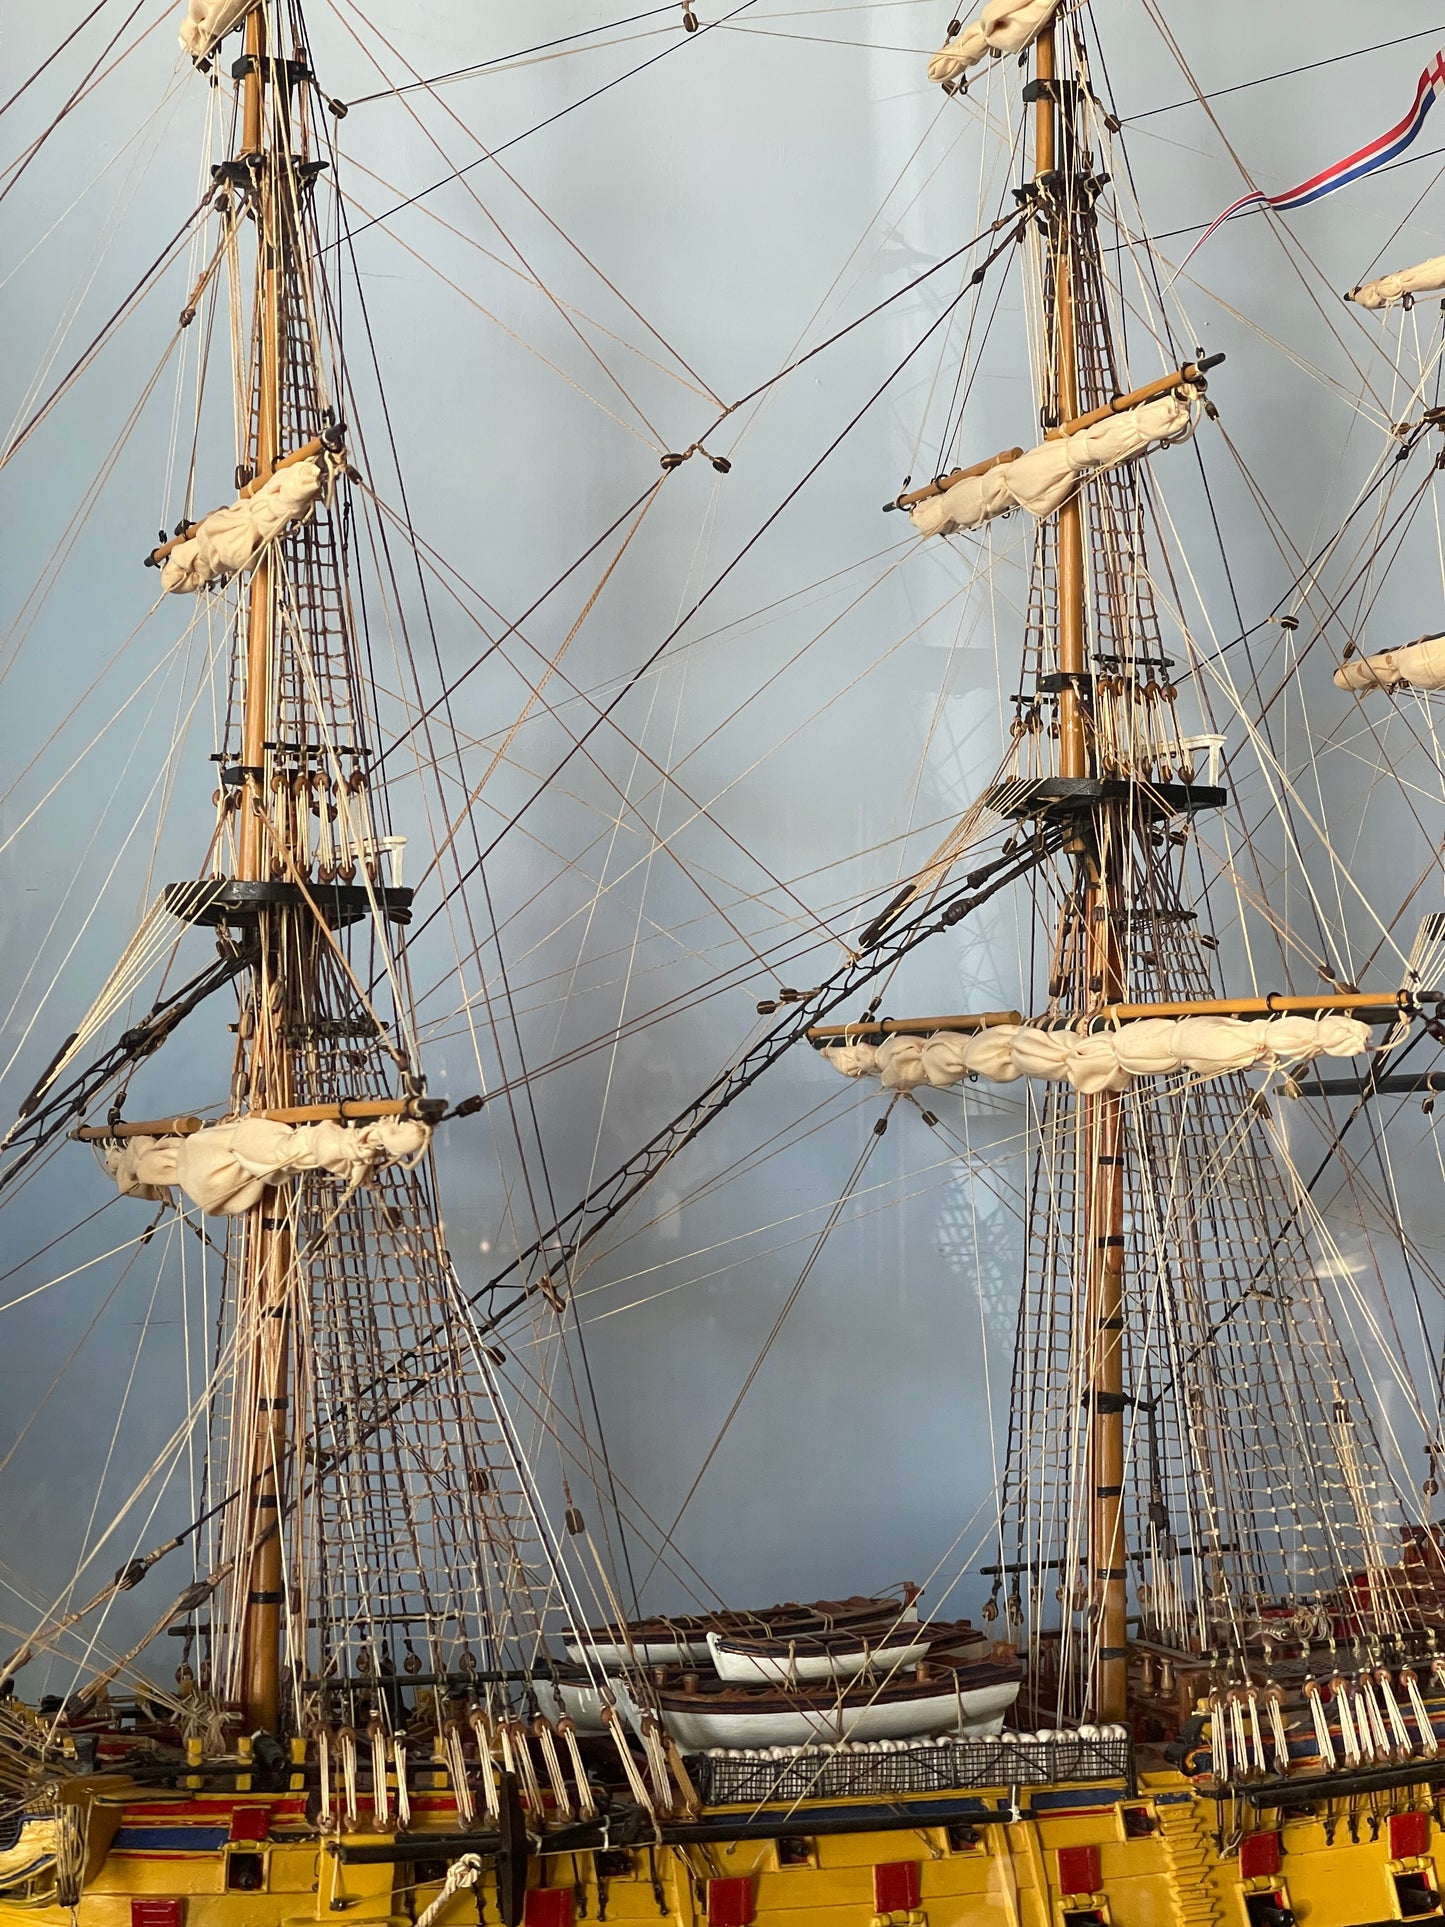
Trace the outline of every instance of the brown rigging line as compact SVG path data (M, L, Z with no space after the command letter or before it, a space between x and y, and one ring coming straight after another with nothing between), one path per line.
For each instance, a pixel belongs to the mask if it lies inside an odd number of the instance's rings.
M747 1375L666 1532L661 1546L642 1582L645 1589L664 1552L674 1545L675 1535L680 1524L803 1289L888 1126L896 1098L870 1128L867 1139L810 1250Z
M676 16L676 6L669 4L554 38L489 60L424 78L380 93L353 98L347 104L349 109L406 93L481 74L503 64L625 26L662 15Z
M514 176L497 162L500 173L557 235L663 348L700 384L714 403L722 408L722 400L690 364L646 318L556 220ZM583 336L563 306L550 291L468 182L466 188L474 204L525 266L583 346L593 356L649 429L657 435L645 414ZM349 0L353 9L387 50L414 74L416 69L362 12L355 0ZM428 82L419 82L453 122L471 139L478 138L450 105L438 98ZM437 140L408 106L407 111L443 160L449 160ZM364 45L362 49L380 73L380 64ZM347 23L347 30L362 44Z
M618 722L612 724L624 743L656 773L660 783L676 792L698 816L713 826L733 847L766 875L769 887L787 896L824 939L846 946L845 940L832 930L784 879L774 873L715 816L711 807L702 803L678 780L675 769L662 764ZM509 625L519 639L572 693L572 699L585 705L596 715L602 715L596 695L575 683L561 667L562 657L589 614L608 579L663 484L666 475L652 489L638 517L558 651L550 658L522 632L518 624ZM423 552L442 586L478 629L482 628L477 616L464 603L447 576L451 576L490 613L502 619L483 594L402 519L369 489L365 490L381 513L398 521L419 555ZM752 940L733 922L725 909L703 885L695 869L683 863L671 846L671 838L658 840L644 819L641 832L675 861L740 943L751 950L760 966L766 961L753 947ZM479 800L483 789L504 757L519 725L514 725L505 733L501 749L486 745L491 760L485 773L471 788L462 811L455 817L442 849L449 846L464 821L470 825L470 811ZM599 761L589 754L586 760L617 795L626 812L639 816L639 808ZM580 742L558 705L543 699L544 710L573 742ZM440 848L418 880L418 889L426 879L442 852ZM545 683L536 684L517 667L516 671L539 696ZM448 979L442 979L421 994L423 1002ZM465 883L467 873L458 877L459 888ZM696 754L699 743L688 754Z
M210 193L188 217L97 332L80 356L26 423L0 451L0 467L5 466L27 441L73 384L104 348L113 334L153 289L182 252L191 231L210 206ZM179 328L167 348L166 359L180 337Z
M1364 389L1385 413L1384 406L1374 392L1369 376L1354 358L1346 339L1294 258L1291 249L1296 247L1318 276L1320 269L1289 227L1276 220L1272 225L1284 256L1313 307L1348 363L1359 377ZM1143 0L1144 8L1195 94L1226 151L1249 188L1258 189L1257 182L1214 114L1156 0ZM1366 336L1377 353L1383 353L1377 337ZM1268 213L1267 203L1262 203Z
M1242 632L1245 628L1243 610L1218 515L1208 471L1196 437L1193 452L1236 622ZM1263 701L1254 651L1246 643L1244 655L1257 710L1252 726L1260 730L1271 755L1282 771L1285 765L1276 747L1269 705ZM1294 785L1287 779L1282 805L1272 803L1273 811L1283 818L1289 843L1299 850L1302 846L1295 822ZM1256 877L1260 901L1268 902L1261 855L1240 809L1241 825ZM1320 947L1319 957L1328 960L1332 946L1328 940L1323 909L1313 888L1307 894ZM1230 438L1216 409L1212 418L1251 491L1255 491L1254 480ZM1212 694L1201 680L1197 685L1202 707L1214 727ZM1287 545L1297 566L1300 557L1281 529L1274 539L1282 554ZM1275 931L1282 964L1288 970L1284 932L1282 926ZM1160 541L1177 604L1178 590L1166 544Z
M473 1308L537 1257L551 1254L564 1231L570 1240L565 1249L568 1265L659 1172L805 1035L810 1024L855 995L859 986L890 966L896 955L957 924L984 903L1059 852L1063 838L1057 830L971 874L937 914L920 915L894 926L872 953L844 965L810 997L788 1007L749 1051L712 1081L703 1093L615 1172L591 1188L585 1198L532 1245L520 1251L465 1303ZM473 1330L482 1340L542 1290L543 1277L525 1280L506 1304L488 1312ZM392 1394L373 1425L389 1420L426 1380L420 1379ZM434 1333L389 1361L389 1375L414 1365ZM218 1502L180 1538L240 1496L240 1488ZM361 1388L357 1398L367 1398L378 1388L375 1382Z
M404 513L396 518L408 540L408 546L416 572L427 628L440 675L441 662L436 631L412 521L408 496L390 411L380 379L380 364L370 319L370 310L363 292L358 297L362 320L374 372L377 378L382 416L392 463L397 476ZM384 526L378 523L372 531L373 546L378 544L386 565L384 573L400 610L400 584ZM518 1152L523 1161L524 1174L526 1170L521 1125L510 1097L506 1106L517 1140ZM429 724L430 711L422 715L425 741L431 749L431 761L434 767L440 768L441 759L432 741L432 734ZM416 666L403 618L401 631L417 692L417 702L421 703L420 685L416 675ZM450 692L444 691L437 705L445 709L454 745L458 734L450 709ZM464 893L459 892L473 944L476 948L479 942L471 914L471 905ZM489 1003L488 1014L493 1030L493 1038L500 1056L502 1052L501 1041L496 1029L497 1018ZM465 784L465 772L455 748L459 781ZM439 803L445 821L446 798L439 794ZM338 219L345 223L344 209L338 204ZM534 1219L541 1219L534 1199L532 1203ZM325 287L324 264L320 263L318 254L318 262ZM354 403L355 395L348 380L348 391ZM447 898L447 915L451 915L449 892ZM353 273L357 273L354 253L352 259ZM472 826L473 841L477 841L475 826ZM333 146L333 158L339 161L339 156ZM503 960L504 987L506 980L506 968ZM528 1174L527 1185L530 1197L531 1183ZM510 991L506 992L510 1009ZM359 445L364 448L364 440ZM517 1041L520 1050L520 1037Z
M1016 226L1015 217L1007 217L978 234L781 369L730 405L699 440L704 441L733 413L897 301L961 257L1006 224ZM407 740L413 731L428 719L538 608L634 514L652 492L651 485L632 501L585 551L574 560L495 640L410 723L405 732L382 751L378 766Z
M551 675L560 674L562 660L590 615L654 504L668 477L664 475L655 483L554 654L549 658L537 651L546 669L539 683L525 677L535 699L542 701L542 692ZM491 759L482 775L469 791L417 881L419 889L454 843L463 822L470 817L471 810L525 722L529 708L525 705L521 715L508 727L500 744L491 751ZM547 713L558 720L554 706L544 703ZM372 491L368 490L379 509L383 506Z
M51 52L6 101L0 104L0 116L8 111L78 36L103 9L110 0L97 0L97 3Z
M1179 1361L1149 1403L1158 1406L1177 1381L1181 1371L1188 1368L1212 1345L1215 1338L1253 1298L1260 1279L1265 1276L1280 1245L1295 1233L1302 1211L1302 1198L1296 1198L1258 1262L1248 1276L1244 1287L1215 1321L1196 1346ZM1308 1180L1302 1180L1299 1187L1304 1196L1312 1198L1315 1187L1339 1155L1345 1135L1366 1109L1371 1094L1367 1078L1360 1094L1343 1123L1331 1129L1324 1154ZM1405 1043L1394 1061L1397 1066L1429 1033L1422 1030Z
M458 734L451 704L451 691L445 687L439 644L422 564L421 552L414 528L392 418L380 377L380 365L366 297L360 290L360 279L344 207L338 199L337 214L358 286L360 312L380 398L381 411L393 468L396 473L404 514L401 522L408 537L434 660L444 685L442 694L429 710L424 710L420 720L426 725L424 740L431 744L430 714L438 707L443 709L451 732L459 779L465 784L465 771L457 744ZM526 1142L516 1096L509 1091L504 1100L521 1167L534 1227L540 1236L542 1217L556 1214L555 1198L533 1090L526 1079L521 1094L535 1147L546 1204L545 1212L539 1208L527 1155ZM623 1568L635 1594L630 1555L622 1513L616 1494L614 1472L607 1454L605 1433L584 1334L578 1329L576 1338L591 1406L602 1473L612 1494L611 1509L617 1521ZM502 975L502 987L511 1036L519 1061L525 1071L525 1055L489 885L484 871L482 885ZM387 565L387 573L400 607L400 588L384 527L377 526L372 541L379 540ZM499 1060L505 1062L499 1018L490 995L486 1001L488 1021ZM458 889L474 950L480 950L471 904L464 889ZM571 1349L566 1345L564 1332L563 1355L579 1414L581 1406ZM419 704L423 701L404 621L401 626ZM331 299L325 273L324 250L317 249L316 261L326 299ZM480 838L475 822L469 824L480 864ZM592 1438L578 1428L590 1459L594 1451ZM611 1551L611 1525L604 1511L603 1532ZM599 1493L602 1486L594 1463L591 1475ZM445 820L446 800L439 790L439 801ZM339 163L340 156L332 145L333 159ZM385 756L375 765L379 774ZM509 1190L507 1210L510 1218L511 1202ZM432 757L439 768L440 758ZM559 581L571 573L570 568Z
M508 819L459 880L459 884L482 865L576 755L611 716L662 655L737 568L775 522L899 376L935 332L947 320L968 291L967 283L948 303L912 348L903 357L725 566L625 681L555 764L550 773ZM419 936L440 913L440 904L425 916L412 935Z
M1405 44L1421 38L1431 38L1445 31L1445 23L1435 27L1417 30L1405 35L1361 47L1350 48L1340 54L1309 62L1201 94L1193 94L1189 97L1125 117L1122 124L1129 125L1154 116L1201 104L1285 78L1335 65L1359 56Z
M132 9L60 110L22 153L3 170L9 177L0 189L1 202L27 170L31 162L69 113L87 97L93 86L104 79L160 25L173 9L167 4L140 36L103 72L96 72L144 4L144 0L136 0Z
M625 338L582 309L568 303L569 311L628 353L645 360L650 368L694 395L706 400L716 400L712 393ZM433 208L424 210L428 219L455 240L474 250L488 263L515 277L523 286L546 292L537 278L495 252ZM412 258L432 272L479 313L520 340L516 334L419 250L403 239L395 229L387 229L388 238ZM349 166L389 193L399 192L395 183L351 154L347 156ZM370 217L370 207L358 197L347 192L343 197L359 216Z
M349 239L354 240L369 227L388 219L475 168L488 164L515 145L550 126L568 114L596 99L684 47L701 41L706 35L756 4L758 0L741 0L739 4L718 21L701 23L696 33L685 36L660 52L556 111L545 119L511 138L489 152L420 190L352 232Z
M431 614L430 603L422 570L419 544L410 517L410 509L400 468L399 454L392 429L389 412L383 395L383 414L386 424L392 458L397 470L398 480L401 489L404 515L397 518L407 536L418 578L427 624L439 670L441 666L435 627ZM505 959L501 949L497 923L484 876L483 885L487 898L488 912L501 966L502 984L511 1035L515 1049L523 1064L524 1074L518 1081L519 1085L527 1085L522 1041ZM542 1215L534 1196L530 1172L528 1168L525 1141L513 1094L509 1093L505 1101L522 1166L535 1229L540 1232ZM544 1148L542 1144L540 1122L536 1115L533 1094L528 1086L523 1093L540 1164L548 1211L555 1211L555 1202ZM489 996L487 1002L488 1019L499 1058L506 1060L498 1025L498 1017ZM593 1411L607 1477L610 1483L614 1474L606 1458L600 1413L594 1391L592 1397ZM471 907L464 891L460 891L474 950L480 951L480 942L471 915ZM448 693L443 699L454 745L459 741L459 734L450 707L450 697ZM384 532L379 530L382 547L387 556L388 566L394 592L399 589ZM362 306L368 341L375 355L371 332L369 315L363 299ZM459 776L464 783L465 777L459 753L455 751ZM584 1360L589 1388L591 1384L590 1364L586 1363L584 1340ZM593 1449L591 1439L579 1433L585 1439L589 1452ZM471 830L474 843L478 840L476 828L473 823ZM430 742L431 732L429 726L425 734ZM572 1367L569 1354L568 1369L570 1375ZM445 812L445 797L440 801ZM594 1468L592 1475L595 1483L597 1476ZM626 1549L624 1544L624 1564L626 1561ZM510 1193L508 1208L510 1215Z
M1315 574L1352 523L1368 504L1373 496L1389 482L1394 473L1393 462L1382 467L1372 482L1367 485L1336 531L1300 568L1282 595L1277 598L1268 615L1248 628L1241 630L1206 656L1200 655L1174 679L1181 684L1194 677L1199 669L1217 661L1236 647L1248 644L1252 637L1278 619L1288 603ZM1293 547L1248 468L1236 450L1231 449L1254 499L1261 509L1281 556L1288 562L1292 559L1285 551ZM1224 434L1227 446L1230 439Z
M1346 598L1366 581L1378 553L1392 537L1397 536L1402 543L1408 532L1409 520L1431 488L1435 470L1432 464L1413 494L1408 498L1356 572L1335 597L1329 599L1324 615L1317 621L1314 633L1296 653L1294 666L1279 681L1267 699L1261 698L1261 718L1268 714L1280 697L1288 693L1294 683L1298 667L1323 638L1330 623L1339 617Z
M577 320L551 289L470 182L461 183L476 210L516 258L555 313L565 329L574 337L585 355L594 363L646 430L657 452L664 453L665 445L662 435L595 345L583 332ZM443 161L451 160L440 141L408 103L405 110L409 118ZM341 19L341 23L381 72L380 67L348 21ZM378 29L356 8L360 18L378 38L382 38ZM501 171L514 188L517 184L505 170ZM558 226L557 230L564 240L568 238ZM447 109L453 119L458 118Z
M532 1247L517 1253L469 1301L475 1304L494 1293L506 1280L560 1244L570 1261L718 1116L749 1089L788 1050L804 1038L811 1025L856 994L859 987L896 965L897 958L962 920L1002 890L1040 867L1062 847L1061 831L1041 831L1026 848L1009 852L971 872L940 907L935 905L896 922L869 951L847 961L811 993L783 1006L767 1032L710 1082L703 1092L615 1171L600 1182ZM528 1279L505 1305L488 1312L483 1331L495 1330L540 1288L540 1281Z

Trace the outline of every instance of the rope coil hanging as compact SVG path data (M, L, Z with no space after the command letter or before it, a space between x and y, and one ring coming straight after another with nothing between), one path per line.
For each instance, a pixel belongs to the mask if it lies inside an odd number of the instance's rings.
M318 1774L320 1805L318 1818L321 1826L328 1829L332 1826L334 1818L332 1795L330 1743L329 1729L322 1724L317 1733Z
M379 1720L373 1720L369 1730L371 1746L371 1762L373 1786L373 1811L375 1823L380 1829L389 1825L390 1815L386 1736Z
M411 1813L407 1775L407 1747L404 1737L398 1735L393 1738L393 1750L397 1787L397 1816L399 1826L403 1829L410 1827Z
M471 1713L470 1722L476 1741L483 1801L488 1820L495 1824L499 1822L501 1809L499 1791L492 1753L492 1728L484 1712L479 1707Z
M341 1728L338 1738L341 1769L344 1792L344 1817L347 1827L355 1826L358 1816L358 1762L356 1733L350 1726Z
M477 1887L485 1871L481 1858L475 1854L464 1854L454 1861L448 1870L440 1892L417 1919L414 1927L433 1927L456 1894L464 1889Z
M595 1818L597 1809L580 1751L574 1721L567 1715L557 1722L557 1730L562 1735L568 1750L569 1761L578 1795L577 1810L578 1818L585 1821Z
M533 1722L532 1731L540 1744L549 1785L558 1815L564 1819L571 1819L574 1814L573 1803L566 1782L553 1728L543 1715L538 1714Z
M475 1815L475 1805L468 1779L460 1725L450 1721L445 1729L444 1742L446 1762L460 1821L468 1825Z
M1311 1711L1319 1760L1326 1771L1333 1771L1338 1761L1319 1682L1311 1675L1305 1680L1302 1691Z

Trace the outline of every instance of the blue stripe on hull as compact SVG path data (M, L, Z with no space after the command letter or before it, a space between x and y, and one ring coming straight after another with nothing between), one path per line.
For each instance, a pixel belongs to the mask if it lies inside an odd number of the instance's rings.
M158 1852L215 1853L224 1848L230 1837L229 1827L198 1826L123 1826L118 1830L111 1845L111 1852Z

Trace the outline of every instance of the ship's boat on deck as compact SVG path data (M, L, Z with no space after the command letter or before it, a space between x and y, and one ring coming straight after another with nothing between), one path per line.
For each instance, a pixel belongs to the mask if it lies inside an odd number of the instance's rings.
M936 1647L956 1655L972 1646L982 1658L991 1643L968 1622L911 1622L897 1616L863 1628L842 1626L826 1632L787 1632L765 1636L708 1631L706 1643L714 1671L725 1681L742 1684L777 1684L851 1678L864 1673L890 1673L923 1660Z
M983 1660L953 1662L937 1656L915 1666L844 1681L830 1678L810 1686L749 1685L693 1674L666 1674L647 1694L666 1728L684 1752L703 1752L716 1747L741 1749L929 1737L951 1731L969 1738L998 1732L1019 1694L1021 1668ZM629 1695L629 1716L640 1729L644 1713L621 1681L618 1693Z
M584 1635L569 1631L564 1640L567 1656L575 1662L589 1654L602 1667L673 1666L708 1662L712 1636L772 1638L822 1638L851 1629L873 1629L918 1619L917 1589L905 1585L901 1598L854 1596L844 1600L780 1604L751 1611L720 1611L714 1614L673 1617L664 1616L586 1628Z

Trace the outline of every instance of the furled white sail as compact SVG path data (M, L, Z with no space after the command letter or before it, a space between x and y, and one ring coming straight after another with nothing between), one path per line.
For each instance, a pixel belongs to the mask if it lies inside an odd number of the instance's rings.
M199 593L212 583L225 580L255 565L263 549L289 526L309 518L323 492L327 473L324 458L294 463L277 471L255 493L202 518L189 537L172 549L162 565L162 586L169 593Z
M929 59L928 78L939 83L955 81L989 54L1017 53L1026 49L1056 14L1061 0L987 0L978 17Z
M329 1121L294 1126L264 1117L247 1117L182 1136L136 1136L104 1144L102 1157L121 1194L168 1203L176 1187L207 1214L236 1217L255 1206L267 1186L307 1171L325 1171L354 1186L384 1163L417 1161L429 1146L431 1131L426 1123L407 1117L384 1117L363 1125Z
M1192 435L1197 419L1197 389L1183 382L1175 389L1072 433L1054 438L1012 460L960 480L942 494L917 502L909 511L915 527L924 535L956 533L975 529L1018 506L1040 517L1058 509L1088 477L1137 459L1152 447L1181 441Z
M199 60L209 55L219 41L251 11L257 0L188 0L186 15L179 30L179 43L184 52Z
M1350 1058L1370 1049L1370 1028L1357 1018L1336 1014L1245 1019L1225 1015L1137 1019L1091 1033L1013 1024L992 1026L976 1033L941 1032L925 1037L894 1034L876 1046L854 1039L822 1053L845 1076L877 1075L885 1088L903 1090L954 1085L972 1075L996 1082L1011 1082L1020 1076L1069 1083L1083 1094L1125 1089L1134 1078L1188 1071L1203 1077L1259 1067L1297 1069L1322 1056Z
M1445 634L1428 636L1400 647L1366 656L1351 657L1334 671L1334 682L1340 689L1367 690L1404 685L1423 690L1445 689Z
M1418 294L1445 291L1445 256L1438 256L1357 286L1346 293L1345 299L1368 309L1375 310L1390 307Z

